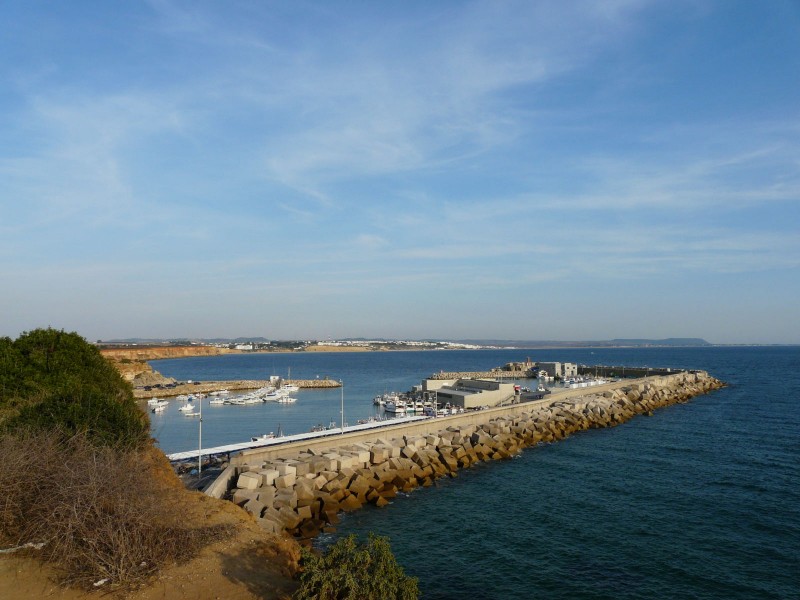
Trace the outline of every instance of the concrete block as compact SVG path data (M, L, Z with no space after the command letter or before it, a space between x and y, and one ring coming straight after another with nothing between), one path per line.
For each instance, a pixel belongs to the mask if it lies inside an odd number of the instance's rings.
M267 469L258 472L262 477L262 485L273 485L276 479L280 475L279 471L272 469Z
M295 483L297 477L293 474L287 474L277 478L275 481L275 487L279 489L292 487Z
M372 464L379 464L385 462L389 458L389 454L388 449L384 446L374 446L371 451L371 460L370 458Z
M356 496L351 494L343 499L340 503L340 509L346 512L350 512L357 509L361 507L362 504Z
M273 501L272 506L277 509L286 506L292 509L297 508L298 497L294 490L286 489L278 490Z
M284 524L285 529L290 530L297 528L300 524L302 520L300 516L296 512L290 508L284 506L279 509L279 513L282 520Z
M294 461L287 461L287 465L288 464L295 467L295 473L298 478L304 476L310 472L310 466L309 461L292 460Z
M276 488L273 486L266 486L258 489L258 500L262 502L267 506L271 506L276 494Z
M278 472L280 476L284 476L288 474L297 475L296 467L292 464L288 463L279 463L275 465L275 468Z
M260 487L262 482L261 477L257 472L252 472L248 471L240 474L237 480L237 488L254 490Z
M258 490L242 489L236 489L233 494L233 502L239 506L243 506L248 500L258 499Z
M246 502L244 506L245 510L257 518L260 518L266 507L264 503L254 499Z

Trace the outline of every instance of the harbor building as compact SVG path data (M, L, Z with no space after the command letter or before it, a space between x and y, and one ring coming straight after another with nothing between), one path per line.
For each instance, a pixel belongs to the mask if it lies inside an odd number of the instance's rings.
M426 379L423 384L424 390L428 392L436 392L436 401L439 406L443 406L449 403L452 406L467 409L473 409L483 407L494 407L513 399L515 395L515 385L511 383L503 383L489 379L474 379L436 380Z
M577 364L573 363L547 362L538 362L538 369L541 371L545 371L549 377L558 377L563 378L574 377L578 375Z

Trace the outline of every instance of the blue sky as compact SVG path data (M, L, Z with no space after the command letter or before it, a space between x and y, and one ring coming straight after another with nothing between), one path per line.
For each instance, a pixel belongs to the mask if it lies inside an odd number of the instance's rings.
M702 337L716 343L799 343L800 327L800 3L791 0L502 2L6 2L0 12L0 336L49 325L97 338L255 336L282 339L345 337L554 339L579 340L624 337Z

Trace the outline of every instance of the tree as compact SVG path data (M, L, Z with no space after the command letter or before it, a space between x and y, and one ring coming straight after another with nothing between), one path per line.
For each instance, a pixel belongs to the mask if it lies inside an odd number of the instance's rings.
M21 428L40 430L59 430L66 436L82 433L95 444L134 447L142 446L149 439L149 424L147 416L136 404L131 387L97 349L76 333L68 333L49 328L24 333L13 342L8 338L0 338L0 428L9 431Z
M406 575L391 551L388 538L376 536L370 532L367 544L358 544L355 534L341 539L320 556L304 549L302 561L303 572L300 577L301 586L294 595L295 600L416 600L418 596L418 579Z

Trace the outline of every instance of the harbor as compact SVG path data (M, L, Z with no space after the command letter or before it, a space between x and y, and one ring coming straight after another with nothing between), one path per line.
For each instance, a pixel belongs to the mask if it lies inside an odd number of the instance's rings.
M333 531L341 512L351 512L366 504L383 507L400 493L432 485L437 478L450 475L479 462L511 458L525 447L557 441L583 430L617 425L635 417L722 387L723 383L703 372L693 371L642 379L612 382L590 389L566 389L545 399L440 418L414 418L379 429L349 430L334 436L301 436L290 441L269 443L243 450L205 492L210 495L229 499L249 512L264 529L277 533L285 532L301 539L310 539L322 531Z

